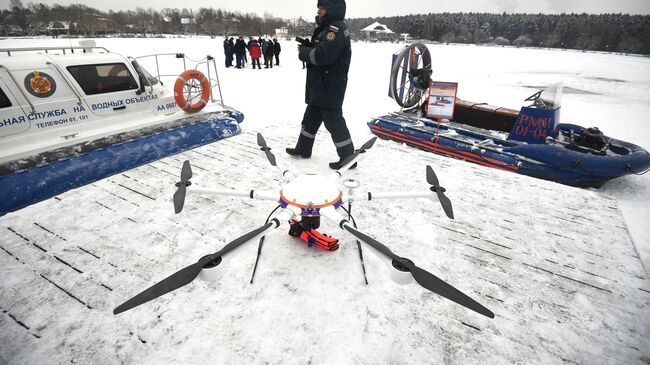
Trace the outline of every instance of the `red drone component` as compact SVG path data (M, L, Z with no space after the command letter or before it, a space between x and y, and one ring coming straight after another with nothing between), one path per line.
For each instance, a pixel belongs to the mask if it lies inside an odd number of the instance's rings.
M323 234L312 228L306 229L303 228L300 221L292 218L290 226L289 235L299 238L305 242L306 242L309 247L316 245L316 247L327 251L334 251L339 248L338 239L332 237L325 234Z

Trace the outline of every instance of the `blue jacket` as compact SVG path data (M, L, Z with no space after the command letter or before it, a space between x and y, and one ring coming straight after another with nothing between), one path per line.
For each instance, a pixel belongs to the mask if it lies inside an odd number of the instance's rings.
M224 42L224 51L227 56L232 56L233 52L232 46L227 40L225 41Z

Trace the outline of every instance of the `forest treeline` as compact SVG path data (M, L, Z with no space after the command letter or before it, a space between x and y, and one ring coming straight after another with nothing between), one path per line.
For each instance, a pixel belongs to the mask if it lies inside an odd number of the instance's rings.
M431 13L425 14L388 17L347 19L348 25L354 38L359 39L369 36L360 30L375 22L384 24L397 34L408 34L412 38L447 43L495 44L534 47L560 48L645 54L650 54L650 15L609 14L543 14ZM279 29L284 29L287 37L309 34L314 25L300 19L284 20L267 13L261 15L210 8L191 9L187 8L167 8L160 10L138 8L134 10L104 12L82 4L62 5L50 5L38 3L23 4L21 0L10 0L10 7L0 12L0 36L32 36L41 35L64 36L101 36L115 34L127 36L147 36L163 34L206 34L214 37L237 35L247 36L272 35Z
M485 43L510 44L522 46L544 47L646 54L650 54L650 16L644 15L612 14L559 14L555 15L541 14L519 14L461 13L433 13L427 14L377 18L354 19L349 21L351 29L361 29L376 20L395 32L408 33L412 38L433 40L441 42L468 43L478 44Z

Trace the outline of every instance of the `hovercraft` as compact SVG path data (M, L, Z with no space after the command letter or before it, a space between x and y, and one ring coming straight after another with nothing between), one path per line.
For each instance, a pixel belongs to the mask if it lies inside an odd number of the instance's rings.
M122 56L90 43L82 44L78 47L0 49L0 166L0 216L69 190L173 154L239 134L244 114L223 104L214 58L209 56L198 62L193 69L187 70L185 54L159 54L135 58ZM160 75L159 60L173 58L172 62L182 62L184 71L179 75ZM163 86L163 77L171 77L176 81L173 92ZM146 71L142 64L153 63L158 71L156 78Z
M421 149L494 168L579 187L599 187L608 180L630 174L642 174L650 169L650 154L642 147L604 135L598 128L586 128L575 124L559 124L559 116L562 84L554 85L527 98L531 105L522 107L520 111L465 101L456 97L457 84L431 81L431 55L424 44L413 44L396 53L393 57L389 95L402 107L402 111L372 119L368 124L372 132L380 137L400 141Z

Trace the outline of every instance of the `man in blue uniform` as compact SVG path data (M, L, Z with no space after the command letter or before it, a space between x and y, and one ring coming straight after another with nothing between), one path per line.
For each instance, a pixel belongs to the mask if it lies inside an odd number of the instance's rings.
M313 144L319 127L323 122L331 135L339 157L339 161L330 163L332 170L341 168L344 160L354 153L354 147L344 118L342 114L342 105L347 84L347 78L351 57L350 35L344 21L346 5L344 0L318 0L318 15L316 19L317 26L312 35L311 41L301 44L299 51L299 59L307 64L307 74L305 100L307 107L303 118L301 131L295 148L287 148L286 152L291 155L306 158L311 156Z

